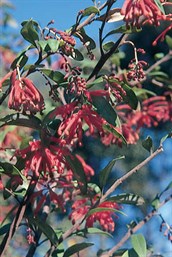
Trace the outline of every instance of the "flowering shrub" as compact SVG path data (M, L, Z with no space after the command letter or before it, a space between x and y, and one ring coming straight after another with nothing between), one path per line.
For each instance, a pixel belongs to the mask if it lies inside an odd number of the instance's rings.
M7 252L10 242L17 232L20 226L24 226L27 233L26 238L29 244L27 256L34 256L36 250L41 243L42 233L49 244L49 248L44 256L62 256L67 257L79 252L93 244L84 242L61 250L61 244L74 235L80 234L84 238L92 231L107 235L107 232L114 232L118 217L125 214L125 204L140 205L144 203L143 197L130 193L117 194L115 190L124 181L136 172L163 150L162 143L167 137L171 137L170 131L161 141L159 148L153 153L152 148L152 141L149 136L142 144L150 152L150 156L130 171L109 185L108 180L115 162L124 157L113 159L98 175L79 151L87 138L97 139L107 146L115 144L121 147L128 144L136 144L140 137L140 132L145 128L156 127L161 123L172 121L172 94L169 77L161 71L155 70L172 59L172 38L167 34L171 28L172 14L167 10L172 2L156 0L125 0L122 8L115 8L114 3L119 1L107 0L101 6L94 1L94 5L79 11L74 25L66 31L60 31L54 27L54 20L50 21L43 29L36 21L31 19L21 23L21 35L27 46L16 56L11 50L9 59L4 46L0 47L0 51L4 65L5 74L1 77L0 86L1 94L0 103L2 107L1 117L0 174L0 189L6 201L13 197L16 201L13 211L10 211L10 224L5 223L9 216L1 218L0 234L4 235L0 249L1 257ZM146 215L144 219L133 226L129 226L127 233L111 250L103 249L99 256L134 256L147 256L146 242L142 235L132 235L150 219L156 215L159 208L171 200L171 195L161 201L162 194L172 187L170 183L163 192L158 194L152 206L152 211ZM167 23L166 29L149 44L156 45L160 38L167 43L168 52L150 66L141 42L138 49L130 36L138 33L143 29L156 26L161 27L162 21ZM62 227L57 224L52 225L48 218L53 214L57 215L60 213L69 217L70 227L56 232ZM127 45L132 46L133 56L125 70L121 64L120 54L122 46ZM100 22L99 37L99 44L92 39L86 32L88 23L93 26L94 22ZM131 236L132 236L132 249L119 250ZM115 29L105 32L104 28L108 22L112 22ZM121 33L116 41L106 41L111 35ZM171 227L163 220L167 226L166 233L171 241ZM36 76L40 76L41 88L37 83ZM146 82L151 84L151 89L146 89ZM116 25L120 19L122 24L118 29ZM141 255L138 249L138 240L142 250ZM32 54L37 60L32 63ZM86 67L89 59L90 67ZM159 85L162 90L156 90Z

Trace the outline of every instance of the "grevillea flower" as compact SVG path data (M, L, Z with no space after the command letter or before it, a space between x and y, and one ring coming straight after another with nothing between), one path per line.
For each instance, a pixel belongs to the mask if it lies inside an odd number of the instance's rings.
M75 46L76 42L74 38L72 36L71 37L69 33L61 31L57 31L57 32L65 42L73 46Z
M154 0L125 0L121 10L121 14L125 16L124 19L126 22L127 27L129 27L129 25L139 28L144 24L147 23L157 26L161 25L160 24L160 20L166 20L166 17L162 11L158 6Z
M95 222L99 222L100 226L105 230L108 231L113 232L115 228L115 223L113 218L116 218L115 210L113 209L119 210L120 208L118 204L110 201L107 201L100 204L96 207L97 209L98 210L94 212L86 217L86 221L85 226L88 227L93 227ZM77 220L77 222L82 220L89 211L91 209L91 205L89 205L88 199L85 198L85 199L76 200L72 206L72 211L69 217L72 221L73 224L75 224ZM103 208L108 208L105 210L103 210ZM100 211L99 209L100 207Z
M127 74L127 78L130 82L132 80L137 81L135 80L139 81L145 77L145 72L144 74L143 67L146 66L147 66L147 62L141 60L136 62L136 60L134 59L130 61L129 66L128 65L129 70Z
M121 83L121 82L118 77L117 77L113 75L111 76L109 76L108 81L109 82L105 85L105 89L110 93L116 98L117 102L121 102L126 95L126 91L122 88Z
M16 79L16 70L14 70L11 76L11 89L9 97L8 106L11 109L13 109L17 111L29 112L34 114L43 110L44 108L44 100L42 95L41 94L30 79L26 78L24 78Z
M130 121L132 124L132 125L137 127L138 128L144 127L145 126L149 127L154 126L158 126L159 122L165 122L169 120L169 104L166 99L165 96L156 96L152 97L143 101L142 103L142 107L140 111L136 111L132 116L132 118L130 115Z
M41 175L44 177L50 177L57 173L62 175L66 162L64 156L67 150L63 148L63 144L56 145L59 143L58 139L51 137L48 143L46 141L46 146L41 140L37 140L29 142L29 146L21 150L17 150L15 153L15 156L20 156L25 159L26 159L25 165L24 172L26 176L31 172L37 177Z
M72 145L76 143L77 141L82 146L83 126L87 126L88 127L87 134L92 135L98 132L101 136L104 132L104 128L102 127L106 124L107 124L106 120L99 116L97 112L93 110L91 105L83 104L85 105L79 106L78 107L78 102L74 102L60 107L57 107L55 111L51 114L53 118L55 116L60 117L62 120L57 132L59 136L60 137L64 139L67 144L68 145Z

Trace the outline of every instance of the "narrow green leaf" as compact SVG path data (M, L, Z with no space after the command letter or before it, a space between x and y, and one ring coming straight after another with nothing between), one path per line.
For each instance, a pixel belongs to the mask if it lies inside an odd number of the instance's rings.
M153 150L153 142L151 137L149 135L143 142L142 140L142 145L147 151L151 153Z
M93 86L97 84L99 84L103 82L103 78L101 77L98 78L94 80L94 81L87 84L87 88L91 88Z
M82 17L88 16L94 13L95 14L99 14L99 9L94 6L90 6L90 7L84 9L83 14L82 12Z
M101 116L109 123L115 126L116 125L116 121L117 115L115 111L110 104L104 97L96 96L92 96L92 102L95 107L96 107L97 111L97 113Z
M7 233L9 231L11 224L12 223L7 223L9 224L1 225L0 228L0 236L2 236L2 235ZM1 207L3 208L2 205Z
M64 73L63 75L62 73L58 71L54 71L49 69L41 69L41 70L44 74L55 82L59 84L62 82L63 82L64 77Z
M127 27L126 29L126 25L123 25L119 27L118 28L113 30L108 33L107 33L103 39L103 40L109 36L117 33L122 33L129 34L137 32L139 32L143 29L132 28L132 27L128 29Z
M162 145L167 138L172 138L172 130L171 132L163 137L162 138L160 141L160 145Z
M117 138L121 139L121 141L125 144L127 144L127 142L123 135L119 133L116 129L107 124L108 125L105 125L103 126L104 130L110 132L110 133L115 134L113 135L117 137Z
M156 96L156 93L146 89L141 88L137 88L135 87L131 90L133 90L136 96L137 97L138 97L142 95L147 95Z
M103 188L107 183L107 181L114 165L116 162L116 161L124 158L124 156L119 156L121 157L116 158L109 162L107 166L102 170L100 171L99 175L99 179L100 187Z
M113 236L109 233L100 229L96 228L91 227L93 228L88 228L87 231L87 233L91 234L95 234L107 236L113 238Z
M172 37L171 37L168 35L167 34L165 38L167 45L168 43L169 48L172 49Z
M9 176L12 176L19 175L25 183L28 183L28 180L26 178L19 170L16 166L11 164L11 163L4 162L0 162L0 165L1 169L0 174L5 174Z
M164 8L160 1L161 0L154 0L154 1L159 9L160 9L163 14L165 14Z
M78 253L82 250L84 250L84 249L89 247L95 244L91 243L79 243L74 245L73 245L68 248L64 253L63 257L68 257L76 253Z
M141 234L135 234L137 235L132 235L131 239L132 245L135 251L138 255L140 257L146 257L147 255L147 251L146 242L144 236Z
M92 50L96 48L96 44L94 40L86 34L85 30L82 28L79 32L79 33L82 37L82 41L81 39L82 43L84 43L86 45L88 49ZM76 34L74 35L80 39L80 37Z
M109 198L108 200L111 201L122 204L128 204L137 205L141 205L145 203L144 199L141 196L130 193L124 193L122 194L116 195Z
M74 49L73 50L71 56L74 60L79 61L85 60L84 59L84 57L81 52L77 49L72 48Z
M43 220L39 219L38 217L34 218L32 217L28 217L28 221L30 225L32 225L37 226L42 233L48 238L53 245L56 245L58 243L58 239L56 234L52 227L49 225L48 224L48 223Z
M123 212L117 209L113 208L99 207L92 209L87 213L86 217L87 217L95 213L100 212L108 211L111 212L116 212L126 216L127 215Z
M87 191L87 180L83 167L81 163L73 154L73 156L67 155L69 156L65 156L66 159L74 174L74 176L76 179L80 188L81 191L84 195Z
M39 36L35 28L35 25L37 28L38 24L36 22L30 19L31 20L26 21L21 24L23 26L21 30L21 35L22 33L23 38L32 44L36 47L37 47L36 41L40 40L39 39Z
M36 117L35 116L24 118L25 116L21 114L17 113L18 114L11 114L4 117L0 119L0 122L2 122L4 123L0 125L0 127L2 127L6 125L14 125L27 127L32 128L38 130L42 129L41 128L41 123L40 119L39 119Z
M135 108L136 110L138 105L138 101L137 97L134 92L129 86L124 83L121 84L121 85L126 92L126 96L124 98L123 96L125 103L128 103L131 107L131 108L135 110Z

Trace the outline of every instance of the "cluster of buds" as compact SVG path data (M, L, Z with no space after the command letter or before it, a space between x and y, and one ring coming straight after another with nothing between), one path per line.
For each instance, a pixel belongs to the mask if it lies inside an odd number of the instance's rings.
M115 76L113 75L109 77L108 80L108 84L105 85L105 90L108 90L110 94L111 92L112 94L116 99L118 103L119 102L123 101L123 99L126 95L126 91L122 88L121 81Z
M71 80L68 84L69 91L72 93L74 93L78 96L79 96L86 91L86 80L83 78L79 76L73 76Z
M135 58L131 60L128 67L129 67L130 70L129 71L127 74L127 78L130 82L132 80L136 81L139 81L143 79L144 79L145 75L145 73L143 69L144 66L147 66L147 62L143 61L144 60L138 61L137 62Z
M75 46L76 42L74 38L68 33L63 31L56 31L56 33L58 33L63 41L68 44L72 46Z

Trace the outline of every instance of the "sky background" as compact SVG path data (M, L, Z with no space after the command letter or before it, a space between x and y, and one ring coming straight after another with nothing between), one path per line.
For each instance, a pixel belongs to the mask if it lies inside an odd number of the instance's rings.
M27 20L31 18L39 23L41 27L46 26L49 21L53 19L56 22L53 26L60 30L64 30L70 28L75 22L75 18L79 10L81 10L89 6L93 6L93 2L90 0L11 0L11 3L15 6L15 10L11 10L11 14L13 15L16 20L18 25L17 24L16 31L18 32L22 21ZM157 159L152 161L150 165L154 166L155 172L158 172L163 169L163 165L169 165L169 172L172 165L172 158L164 159L162 154L162 158L159 158L159 162L157 166ZM100 24L98 21L97 24L92 27L87 26L86 31L95 39L97 38L98 28ZM168 158L171 154L171 150L172 146L171 141L168 140L165 144L165 152ZM164 241L167 245L166 253L165 257L169 257L171 254L171 246L165 239ZM166 181L162 185L162 189L166 187L171 178L170 172L168 177L162 181ZM170 212L171 208L170 206L162 211L164 216L168 216ZM156 234L162 239L163 235ZM157 244L157 249L161 249L160 248ZM156 227L153 229L158 230L158 228ZM113 26L113 23L108 26ZM102 4L105 1L101 1Z

